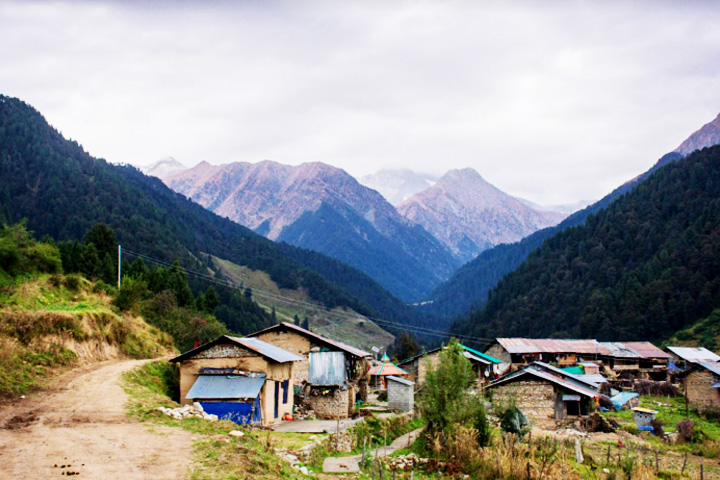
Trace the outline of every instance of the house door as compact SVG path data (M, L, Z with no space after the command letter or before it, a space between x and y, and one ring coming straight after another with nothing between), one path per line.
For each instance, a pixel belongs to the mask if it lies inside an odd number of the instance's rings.
M275 389L275 393L274 414L274 418L278 418L279 414L280 392L280 383L276 381L275 383L274 381Z

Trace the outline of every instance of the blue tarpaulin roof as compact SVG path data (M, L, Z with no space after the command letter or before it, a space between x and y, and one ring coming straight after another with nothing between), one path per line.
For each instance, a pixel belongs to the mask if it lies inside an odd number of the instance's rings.
M615 408L618 410L622 409L622 406L632 399L639 397L638 393L632 392L622 392L610 398Z
M254 377L244 376L240 376L202 375L198 376L198 377L185 398L193 400L214 399L253 399L257 397L265 381L265 375L258 375Z

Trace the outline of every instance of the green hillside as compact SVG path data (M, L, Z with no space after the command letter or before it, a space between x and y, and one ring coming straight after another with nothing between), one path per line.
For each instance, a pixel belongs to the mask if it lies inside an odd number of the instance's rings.
M169 263L178 258L188 270L211 273L212 267L203 257L203 253L226 259L236 264L266 272L283 289L303 289L312 298L329 308L346 307L363 314L393 314L383 305L374 305L375 293L359 298L347 292L361 290L352 285L354 277L336 278L334 283L286 254L277 245L241 226L214 214L169 189L156 178L148 177L133 167L113 165L90 156L75 142L64 139L61 134L48 125L43 117L31 107L17 99L0 96L0 176L4 179L0 186L0 221L13 224L23 218L28 218L28 227L40 236L48 235L57 241L82 239L86 232L97 223L107 224L113 229L119 242L129 250ZM217 289L221 302L228 308L232 307L232 292ZM190 283L196 293L207 288L207 283L197 277L190 277ZM375 286L368 291L383 291L381 287Z
M597 214L589 216L585 225L568 229L545 241L517 270L506 276L490 294L486 307L453 327L456 331L481 337L511 336L596 338L605 340L634 339L662 340L708 316L720 305L720 147L713 147L695 153L686 159L665 165L634 189Z

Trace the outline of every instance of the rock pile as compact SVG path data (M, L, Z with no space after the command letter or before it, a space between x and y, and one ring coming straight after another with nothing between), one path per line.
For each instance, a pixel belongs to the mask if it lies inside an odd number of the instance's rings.
M335 450L337 452L349 452L353 450L353 436L348 433L342 433L338 434L330 434L328 442L328 446Z
M219 416L205 413L200 403L196 402L194 404L176 408L162 407L158 407L157 410L167 415L177 419L190 418L202 418L211 421L217 421Z
M385 462L388 468L392 470L400 470L413 469L419 465L428 463L429 459L425 458L421 458L412 453L407 455L402 455L395 457L387 457Z

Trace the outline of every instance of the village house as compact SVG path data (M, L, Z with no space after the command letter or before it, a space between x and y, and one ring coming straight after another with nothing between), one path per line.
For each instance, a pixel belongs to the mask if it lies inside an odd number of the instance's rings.
M461 344L458 344L463 350L463 355L471 362L479 384L486 383L495 379L500 372L499 367L502 362L498 359ZM443 347L439 347L402 361L397 365L408 372L408 378L419 384L423 383L428 372L439 363L439 355Z
M561 374L554 371L545 364L532 363L489 384L487 388L491 393L493 403L500 405L508 405L513 404L523 412L532 424L542 428L551 428L555 426L557 421L575 418L588 414L592 409L594 398L598 396L597 389L586 383L573 379L571 374Z
M169 360L178 364L180 373L180 400L182 404L200 403L206 412L241 423L268 425L279 422L287 414L291 414L293 410L293 397L291 383L294 362L303 361L302 357L255 338L243 338L225 335Z
M670 356L649 342L599 342L593 339L537 339L515 338L498 338L487 349L486 354L501 360L500 371L515 370L534 361L541 361L555 364L561 367L569 367L589 362L602 364L602 373L612 376L618 376L624 373L657 381L667 380L667 367Z
M680 347L668 346L668 350L672 353L675 362L681 370L677 375L682 380L689 403L697 407L704 408L720 405L720 356L702 347Z
M368 384L368 362L372 354L337 341L319 335L291 323L284 322L248 335L291 352L301 357L294 367L294 383L304 396L307 406L313 410L316 416L329 419L346 418L352 414L357 398L366 399Z

